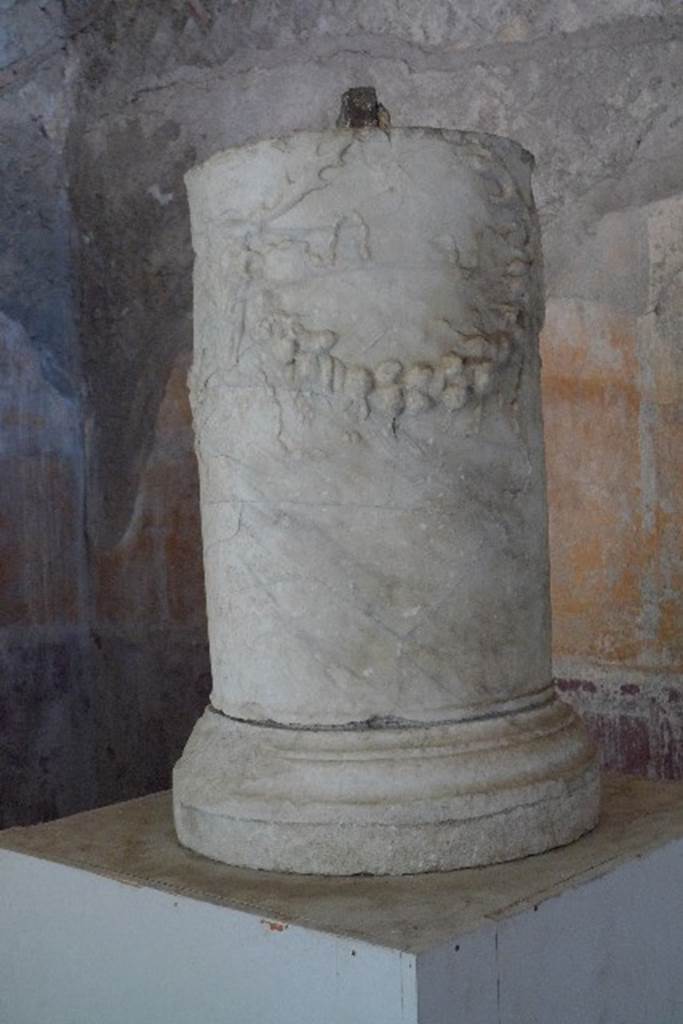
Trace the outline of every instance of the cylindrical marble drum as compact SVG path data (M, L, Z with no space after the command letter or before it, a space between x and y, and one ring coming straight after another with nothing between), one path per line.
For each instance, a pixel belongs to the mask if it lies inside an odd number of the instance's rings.
M198 457L213 689L210 706L196 726L174 774L175 820L181 843L210 857L240 866L309 873L405 873L483 864L531 854L572 840L596 824L600 791L595 753L575 713L557 699L551 684L548 546L538 342L543 316L542 258L531 188L532 156L512 141L484 134L423 128L306 131L225 151L187 174L195 259L195 350L191 390Z

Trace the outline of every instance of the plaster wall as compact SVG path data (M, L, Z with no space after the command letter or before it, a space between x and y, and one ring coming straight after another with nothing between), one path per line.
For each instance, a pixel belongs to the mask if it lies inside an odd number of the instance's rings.
M196 478L184 380L191 347L191 250L183 174L190 166L226 146L299 128L321 129L333 125L341 93L352 84L374 84L397 125L419 124L489 131L511 136L537 155L535 190L543 230L547 299L543 352L553 591L555 671L566 696L584 712L610 766L669 778L683 774L683 695L681 622L681 347L683 238L683 13L675 0L499 0L364 2L360 0L155 0L4 2L0 107L7 244L0 260L1 309L20 328L46 393L77 410L69 464L78 479L55 515L75 526L73 550L58 542L59 557L79 582L74 620L66 623L62 599L40 626L24 612L7 626L22 633L14 658L38 660L31 687L41 690L55 658L67 659L60 680L80 678L94 706L49 762L58 776L76 745L84 743L95 792L71 791L71 801L115 799L162 785L207 694L208 674ZM41 804L42 779L36 765L51 744L43 739L16 763L36 817L65 809ZM17 700L3 683L6 718L21 751L34 741L36 721L27 713L17 725ZM36 504L31 493L16 501L9 486L9 544L18 550L20 511ZM68 654L40 654L36 629L68 639ZM56 695L51 721L64 721L71 697ZM25 585L35 607L36 582Z
M95 549L135 560L134 508L153 500L163 521L175 484L170 456L167 490L141 497L141 476L156 435L154 426L164 383L191 351L190 248L183 174L187 167L230 145L299 128L324 128L333 124L341 92L351 84L374 83L397 125L420 124L489 130L516 139L537 155L535 190L543 231L548 309L543 339L545 423L549 482L555 671L565 695L583 711L611 767L670 777L683 772L681 657L681 380L683 136L683 17L679 5L655 0L628 0L527 3L379 2L203 3L107 4L77 42L80 76L73 193L84 256L81 272L84 364L91 402L91 533ZM199 536L185 532L183 561L192 592L199 593ZM184 408L185 394L179 386L171 399ZM182 457L175 480L189 480ZM194 480L186 509L195 501Z
M102 551L91 546L86 475L89 423L84 413L92 406L83 372L76 262L81 242L74 220L70 151L79 65L77 43L93 12L72 10L67 24L63 4L49 0L6 0L0 7L0 826L52 818L170 784L170 769L209 693L201 569L192 540L197 535L193 456L184 396L176 403L175 392L183 387L184 369L164 376L155 415L154 450L146 460L137 513L131 517L133 561L116 549ZM147 511L162 491L163 515ZM188 606L195 620L182 618Z
M84 459L77 336L71 297L71 227L65 154L71 101L69 60L65 52L63 10L58 2L0 4L0 823L28 822L93 805L91 726L93 703L84 668L84 635L87 600L84 533Z

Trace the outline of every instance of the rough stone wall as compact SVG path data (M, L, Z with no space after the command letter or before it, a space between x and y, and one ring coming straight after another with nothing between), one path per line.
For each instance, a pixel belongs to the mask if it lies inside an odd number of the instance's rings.
M683 677L681 673L681 379L683 144L683 12L677 0L432 0L63 0L5 0L0 102L5 226L14 246L0 261L1 307L38 361L28 373L48 395L77 409L72 452L78 483L64 485L79 511L60 513L66 524L84 514L73 554L80 606L74 624L65 622L66 601L44 627L22 612L6 628L23 636L19 649L34 687L76 686L83 663L91 712L53 741L45 723L73 721L69 696L6 702L12 716L25 705L15 737L43 736L37 751L57 773L75 774L70 748L89 750L70 802L118 798L161 785L206 694L208 677L195 475L183 377L191 348L191 252L183 173L190 165L229 145L294 129L332 126L342 91L354 84L374 84L396 123L479 129L509 135L537 154L535 188L544 234L548 304L543 349L551 524L556 671L566 695L586 713L611 765L668 777L683 774ZM36 630L81 638L68 655L52 653L34 670ZM40 769L34 756L28 784L36 813L63 812L65 804L40 804ZM75 256L80 342L75 345L69 291L69 241ZM9 498L9 546L18 549L17 502ZM82 435L87 449L87 488L82 484ZM55 539L63 565L69 546ZM24 508L40 504L27 490Z

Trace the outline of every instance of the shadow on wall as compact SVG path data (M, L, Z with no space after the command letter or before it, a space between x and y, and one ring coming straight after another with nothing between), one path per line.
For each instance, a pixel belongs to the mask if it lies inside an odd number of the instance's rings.
M158 414L153 449L143 474L135 514L126 535L115 548L90 552L92 579L87 579L84 524L82 436L78 403L59 394L43 376L36 351L19 325L0 314L0 623L0 827L32 823L168 787L171 768L208 698L210 684L200 552L196 469L187 417L184 364L172 373Z
M170 786L170 769L180 755L187 736L209 699L210 681L199 515L198 483L186 383L189 355L179 356L168 379L154 427L151 450L140 478L133 514L124 535L111 547L91 542L92 613L94 625L93 678L98 694L100 723L97 756L98 802L105 803Z
M83 506L83 466L80 413L77 402L60 394L44 377L36 350L20 325L0 313L0 587L0 812L3 824L47 818L93 804L92 695L83 667L83 640L85 597Z

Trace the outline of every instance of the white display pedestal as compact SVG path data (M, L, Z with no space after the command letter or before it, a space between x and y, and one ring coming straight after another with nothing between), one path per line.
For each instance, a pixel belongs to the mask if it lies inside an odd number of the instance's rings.
M620 779L606 781L603 819L595 832L568 847L513 863L449 873L397 878L305 878L231 869L180 848L173 833L170 794L160 794L29 829L12 829L0 835L0 1021L9 1024L412 1024L671 1024L683 1020L683 785Z

